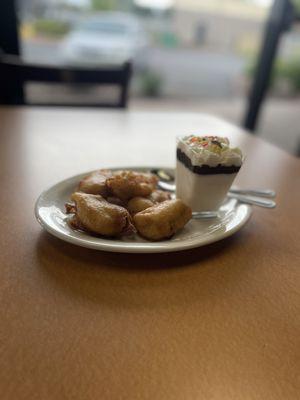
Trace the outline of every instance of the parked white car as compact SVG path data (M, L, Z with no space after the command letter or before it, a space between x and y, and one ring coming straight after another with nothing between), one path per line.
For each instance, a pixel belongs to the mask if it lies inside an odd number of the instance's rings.
M63 63L69 65L101 65L105 64L114 65L120 65L127 61L132 61L137 64L142 60L148 46L148 41L146 33L137 19L133 16L121 13L111 13L107 12L87 19L74 28L64 40L61 49L61 55Z

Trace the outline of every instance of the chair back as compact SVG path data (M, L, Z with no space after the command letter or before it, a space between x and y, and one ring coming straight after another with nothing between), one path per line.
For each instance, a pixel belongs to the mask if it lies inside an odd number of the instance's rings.
M101 107L126 108L128 103L128 92L130 81L132 74L132 66L130 62L124 64L119 67L90 68L60 67L34 64L23 62L18 56L2 54L0 57L0 104L13 105L28 105L25 93L25 84L29 82L51 83L74 84L78 84L117 85L120 89L118 101L115 103L96 102L91 104L83 103L78 104L70 103L56 103L44 104L30 103L30 105L57 106L81 106L90 107L92 106Z

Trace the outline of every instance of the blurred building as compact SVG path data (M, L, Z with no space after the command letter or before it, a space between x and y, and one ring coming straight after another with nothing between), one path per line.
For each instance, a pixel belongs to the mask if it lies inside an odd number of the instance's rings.
M223 51L234 51L238 49L242 50L248 47L252 47L260 35L264 25L264 21L260 19L242 17L234 15L230 15L225 13L199 10L200 11L194 11L178 8L174 14L174 19L173 24L174 30L180 39L183 45L188 46L201 46Z

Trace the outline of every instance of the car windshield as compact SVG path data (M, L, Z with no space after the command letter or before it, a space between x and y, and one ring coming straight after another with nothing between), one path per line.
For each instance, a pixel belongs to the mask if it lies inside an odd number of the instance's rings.
M81 25L79 28L80 31L94 33L98 34L121 35L130 35L131 33L130 29L124 24L116 22L115 23L111 22L95 21L88 21Z

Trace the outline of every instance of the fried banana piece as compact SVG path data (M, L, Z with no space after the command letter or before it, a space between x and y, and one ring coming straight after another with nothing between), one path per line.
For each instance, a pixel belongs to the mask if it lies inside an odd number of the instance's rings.
M135 197L128 201L127 208L131 215L134 215L154 205L154 202L149 199L150 198L139 197Z
M78 191L89 194L102 195L100 196L106 197L110 194L109 190L106 184L107 179L113 176L112 171L104 169L102 169L94 172L83 178L80 182L78 187Z
M153 203L160 203L171 199L171 194L168 192L160 190L156 190L152 192L148 197Z
M120 199L116 197L107 197L106 200L110 203L120 206L127 208L126 207L126 202L125 202Z
M112 191L113 195L119 198L124 201L126 201L134 197L146 197L151 194L156 187L158 182L157 177L151 174L142 173L138 173L133 171L121 171L114 174L111 178L107 179L106 183L109 189Z
M161 203L155 205L145 210L134 215L133 220L136 228L141 236L149 240L153 240L155 241L169 238L185 226L187 222L192 218L192 210L180 200L176 199L177 200L167 200Z
M70 197L75 204L75 218L73 222L77 221L77 225L90 232L111 237L134 233L135 229L131 222L131 218L128 212L125 208L109 203L105 199L99 195L94 195L77 192Z
M65 206L66 214L74 214L76 212L75 205L72 203L69 202L65 203Z

